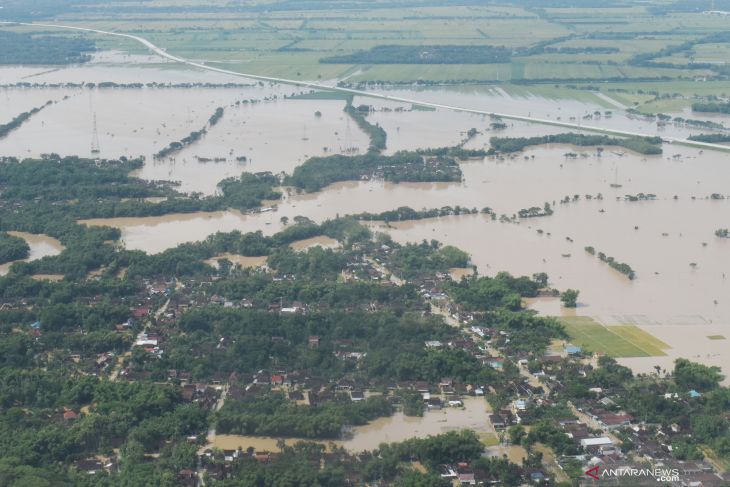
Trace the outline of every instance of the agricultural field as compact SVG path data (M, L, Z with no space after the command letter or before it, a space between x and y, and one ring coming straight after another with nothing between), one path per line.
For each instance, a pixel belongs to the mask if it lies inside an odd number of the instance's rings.
M613 325L605 326L588 317L563 317L559 319L575 344L586 350L597 353L602 353L616 358L660 356L666 355L665 351L669 346L641 329L634 325Z
M414 83L455 84L467 82L533 85L543 83L585 86L607 93L627 82L632 87L615 100L649 114L665 110L680 111L690 106L692 96L719 95L727 90L726 67L730 46L722 35L727 26L726 16L709 14L712 2L699 0L691 10L675 0L634 1L622 0L610 4L576 1L577 8L564 8L562 2L511 1L501 5L483 5L476 2L437 2L409 0L397 3L373 2L366 7L346 0L233 2L173 0L128 1L111 4L85 2L84 8L59 9L55 22L138 34L178 55L243 72L301 80L331 80L349 84L380 82L403 84ZM464 46L505 47L512 53L510 62L445 64L323 63L323 58L342 58L381 46ZM99 47L142 53L144 48L126 40L98 39ZM666 105L640 96L648 90L679 95L686 99Z

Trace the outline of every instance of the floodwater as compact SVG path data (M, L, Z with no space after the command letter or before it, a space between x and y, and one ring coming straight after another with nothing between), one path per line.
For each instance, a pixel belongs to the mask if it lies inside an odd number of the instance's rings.
M305 216L319 222L347 214L387 211L403 205L418 209L458 205L479 209L488 206L499 215L513 216L521 209L550 203L556 211L552 216L501 223L481 214L392 224L386 231L400 242L436 239L468 251L480 274L491 275L503 270L520 275L547 272L553 287L580 289L579 308L569 311L611 323L630 323L669 330L678 325L715 326L730 325L729 240L715 237L715 229L730 227L730 200L707 198L714 193L726 196L730 170L727 154L665 144L662 156L644 156L609 146L600 156L595 149L558 145L535 147L506 158L463 161L463 183L393 184L378 181L337 183L316 194L286 194L275 212L249 215L234 211L86 221L120 227L125 247L155 253L184 242L201 240L218 231L258 231L270 235L282 229L281 217ZM0 155L33 156L48 152L89 156L95 113L102 157L145 155L147 164L135 175L146 179L179 181L181 191L214 194L218 180L248 171L290 172L308 157L367 147L366 135L342 112L343 101L283 99L301 89L251 82L250 86L234 88L133 89L0 88L1 122L45 101L67 99L47 108L0 142ZM584 97L583 101L507 95L502 89L486 86L389 90L387 94L495 111L677 137L705 131L672 124L665 126L627 115L603 97ZM413 110L410 104L356 97L354 104L367 103L376 109L368 118L388 131L387 154L406 149L448 146L461 143L472 149L487 147L491 136L529 136L563 132L568 129L505 120L506 130L492 130L489 117L461 112ZM118 81L245 83L245 79L154 63L154 57L129 58L112 52L87 65L61 68L0 68L3 82ZM151 153L203 126L218 105L227 107L223 119L201 140L167 160L152 160ZM637 272L633 282L583 250L586 245L628 264ZM530 306L545 314L566 314L557 300L533 302ZM656 201L625 202L624 194L655 193ZM560 205L561 198L580 194L580 200ZM671 344L672 338L653 330L654 335ZM467 141L466 132L473 127L479 133ZM728 124L730 117L708 117ZM242 100L258 100L254 103L234 105Z
M348 439L333 441L320 441L323 445L333 444L343 447L352 452L369 451L375 449L382 443L400 442L412 438L424 438L452 431L467 429L480 433L494 433L494 429L488 419L490 405L482 398L468 397L462 399L464 408L445 408L441 410L428 411L421 417L409 417L400 412L385 418L379 418L366 425L352 428ZM231 435L216 435L211 445L219 448L232 449L253 447L259 451L278 451L278 438L255 436ZM306 440L287 438L285 442L289 445Z
M64 250L64 246L56 238L41 234L34 234L23 232L10 231L9 234L18 237L23 238L28 244L30 248L30 252L29 257L20 261L29 262L47 256L52 256L60 254ZM0 275L5 275L9 270L10 266L14 263L19 261L14 261L0 265Z
M674 367L674 361L678 358L684 358L707 365L721 367L725 375L724 385L730 385L730 355L728 351L730 336L730 328L726 324L696 325L679 325L664 324L640 326L643 330L670 345L671 349L664 349L667 355L655 357L639 357L618 359L619 363L629 367L636 373L656 374L654 367L658 365L664 370L671 372Z
M290 172L308 157L338 153L354 148L364 151L368 143L367 136L343 113L344 100L298 100L270 99L294 93L291 89L285 91L256 86L249 88L217 88L65 89L5 89L0 92L3 117L11 118L49 100L60 100L55 104L47 107L0 141L0 155L20 157L37 157L46 153L91 157L95 117L100 152L93 157L111 158L144 156L147 162L135 175L144 179L179 181L179 191L212 194L222 179L239 176L243 172ZM157 160L152 156L170 143L204 127L208 119L218 107L225 107L224 117L202 139L168 158ZM256 99L257 103L235 103Z
M303 215L316 221L368 211L379 212L402 206L425 208L459 205L480 209L488 205L499 214L513 215L520 209L550 203L555 209L553 216L519 220L520 224L494 221L484 214L395 223L386 231L401 242L436 239L468 251L481 274L491 275L503 270L522 276L547 271L553 287L580 289L579 314L608 318L611 322L645 324L670 323L730 323L730 299L724 298L730 290L730 257L727 252L730 240L717 238L714 230L727 227L730 220L730 199L706 199L712 193L725 194L722 182L730 179L730 168L723 154L669 146L670 156L645 157L627 152L607 151L599 158L592 149L578 150L587 157L566 161L564 146L531 149L513 159L463 162L465 183L390 184L377 181L337 183L316 194L287 194L278 206L278 211L252 215L229 212L95 221L121 228L126 246L155 253L185 241L198 240L215 231L262 231L269 235L281 229L280 217ZM588 245L634 268L638 277L633 282L583 250ZM626 202L622 195L641 192L657 194L655 201ZM579 194L579 201L561 204L562 197Z
M233 263L235 267L237 265L243 268L254 268L264 266L267 264L267 256L245 256L227 253L224 253L207 260L206 263L218 268L218 260L222 259L226 259Z
M319 236L294 242L290 244L290 247L295 250L300 251L306 250L313 247L321 247L327 249L335 249L340 247L339 242L331 237L323 236Z

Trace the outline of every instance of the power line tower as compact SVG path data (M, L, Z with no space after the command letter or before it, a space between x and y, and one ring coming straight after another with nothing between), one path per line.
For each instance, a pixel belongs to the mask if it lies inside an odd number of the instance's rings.
M93 118L93 129L91 145L91 153L96 154L100 153L100 144L99 142L98 131L96 113L94 113Z

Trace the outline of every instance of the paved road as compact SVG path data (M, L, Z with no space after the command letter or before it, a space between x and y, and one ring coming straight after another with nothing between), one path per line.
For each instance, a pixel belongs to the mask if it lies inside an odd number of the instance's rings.
M140 43L156 54L170 60L198 68L214 72L261 81L265 81L323 90L333 91L385 100L476 114L492 116L513 120L557 126L571 129L601 133L611 135L634 137L645 137L657 135L618 130L526 116L501 113L423 101L371 92L328 85L322 83L302 81L244 73L214 67L170 54L163 48L158 47L143 37L127 34L80 27L55 24L12 22L2 21L0 24L13 25L25 25L49 28L75 30L130 39ZM665 142L686 145L704 149L730 151L730 147L718 144L691 141L686 139L670 137L661 137Z

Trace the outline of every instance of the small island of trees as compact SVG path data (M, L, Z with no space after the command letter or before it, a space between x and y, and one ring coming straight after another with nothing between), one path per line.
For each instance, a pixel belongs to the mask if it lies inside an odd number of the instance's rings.
M660 146L662 142L660 137L639 137L621 138L604 135L590 135L570 133L530 137L491 137L490 144L493 152L508 153L517 152L529 146L548 144L569 144L579 146L619 146L646 155L654 155L661 154L662 150Z
M633 269L627 264L616 261L613 257L607 256L602 252L598 252L591 246L586 246L585 249L586 252L591 255L596 255L601 261L606 263L612 268L623 274L631 280L635 279L635 273Z

